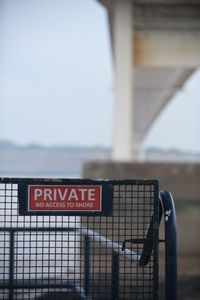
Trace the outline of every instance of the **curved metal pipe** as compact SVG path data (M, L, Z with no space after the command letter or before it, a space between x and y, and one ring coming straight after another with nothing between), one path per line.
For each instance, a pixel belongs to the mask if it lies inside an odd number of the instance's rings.
M160 198L163 210L165 229L165 290L166 300L176 300L177 298L177 231L176 216L174 203L172 195L169 192L165 191L161 191L160 194Z

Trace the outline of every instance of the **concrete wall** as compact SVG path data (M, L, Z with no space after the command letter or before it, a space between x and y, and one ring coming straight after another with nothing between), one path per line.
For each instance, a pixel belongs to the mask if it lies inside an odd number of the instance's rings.
M133 178L159 179L161 189L169 190L173 194L174 198L184 200L200 200L200 164L174 163L131 163L98 162L92 162L90 163L86 163L84 167L83 174L84 178L107 178L111 179L128 178L132 179Z
M178 233L178 270L180 275L185 274L200 274L200 240L199 236L200 220L200 164L174 163L120 163L108 162L94 162L86 163L84 167L83 174L84 178L103 178L112 179L127 178L134 179L132 178L159 179L160 181L160 189L169 190L173 195L175 202L177 215ZM164 270L163 264L164 260L163 258L164 252L163 246L161 244L161 270ZM163 233L161 229L161 238Z

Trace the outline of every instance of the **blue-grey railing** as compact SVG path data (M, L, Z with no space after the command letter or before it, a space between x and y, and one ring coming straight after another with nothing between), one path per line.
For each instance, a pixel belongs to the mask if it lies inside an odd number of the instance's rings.
M0 289L9 289L9 300L13 300L13 290L23 288L31 289L31 283L28 281L21 284L13 279L14 245L15 234L18 232L50 231L59 232L77 232L83 236L84 236L84 287L82 287L65 282L61 284L56 285L56 288L74 288L82 299L93 299L90 295L91 284L90 275L90 260L91 240L99 242L103 246L112 250L112 299L119 299L119 290L120 256L122 255L133 262L143 267L149 262L153 247L153 218L145 237L145 238L132 241L136 243L143 243L143 251L140 255L126 248L125 245L121 245L105 237L100 235L92 230L85 228L25 228L0 228L0 231L9 232L10 236L10 256L9 279L6 285L5 281L2 287L0 283ZM166 300L177 300L177 248L176 217L173 199L170 193L163 190L160 194L160 219L164 216L165 230L165 276ZM35 282L33 288L55 288L55 284L41 282L41 284Z

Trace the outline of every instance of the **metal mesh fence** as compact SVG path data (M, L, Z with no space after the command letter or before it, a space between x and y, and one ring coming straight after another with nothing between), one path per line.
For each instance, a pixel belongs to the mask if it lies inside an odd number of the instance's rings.
M20 216L18 212L18 189L20 180L1 180L0 188L0 299L114 299L157 299L158 287L158 226L154 226L158 221L158 189L156 181L111 181L113 188L113 209L112 216ZM152 249L149 262L145 266L140 264L145 243L150 244ZM147 231L152 226L151 236L147 236ZM81 184L81 180L77 182Z

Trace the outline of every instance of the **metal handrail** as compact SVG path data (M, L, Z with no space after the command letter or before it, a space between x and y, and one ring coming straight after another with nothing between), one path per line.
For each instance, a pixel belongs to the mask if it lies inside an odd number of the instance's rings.
M83 235L87 236L97 242L99 242L107 248L109 248L113 251L120 255L126 256L131 261L139 263L141 255L136 253L135 252L128 249L122 249L122 245L116 242L114 242L108 238L104 236L101 236L96 232L92 230L87 229L83 227L80 229L80 233Z

